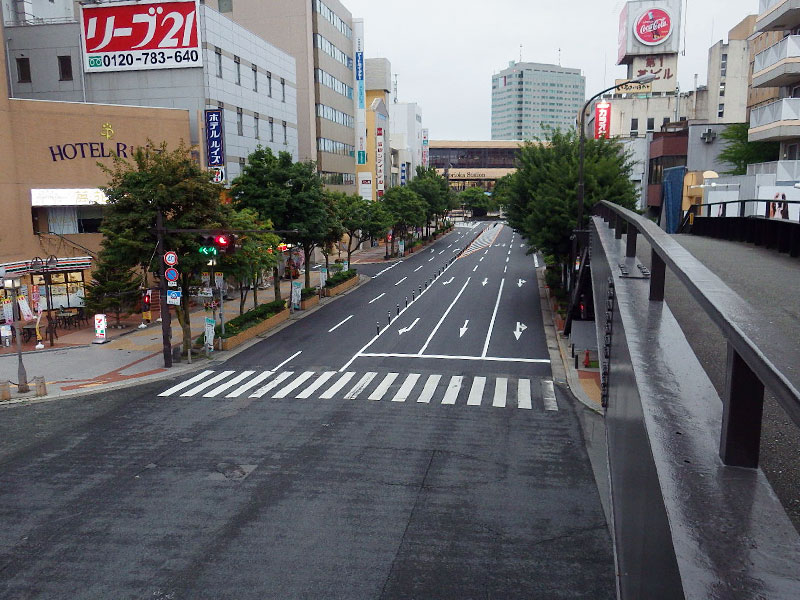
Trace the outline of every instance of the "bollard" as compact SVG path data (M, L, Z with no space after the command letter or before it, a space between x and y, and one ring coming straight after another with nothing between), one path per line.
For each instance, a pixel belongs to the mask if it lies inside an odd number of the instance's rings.
M10 383L7 379L3 381L0 381L0 401L6 401L11 399Z
M414 302L415 298L415 293L412 289L412 302Z
M422 292L422 287L420 284L419 289L419 293L421 296Z
M396 306L396 312L399 317L400 309L399 302Z
M47 395L47 391L45 379L43 376L37 376L33 378L33 383L35 387L35 393L36 397L43 397Z
M376 322L376 327L377 333L379 336L380 332L380 323L378 322Z
M428 287L428 283L426 280L425 285L425 289L429 288Z
M406 295L405 300L405 305L407 309L408 306L408 298Z
M576 353L574 356L574 361L575 365L574 366L577 371L579 368L579 357Z
M391 324L391 312L389 311L387 311L387 315L388 323Z

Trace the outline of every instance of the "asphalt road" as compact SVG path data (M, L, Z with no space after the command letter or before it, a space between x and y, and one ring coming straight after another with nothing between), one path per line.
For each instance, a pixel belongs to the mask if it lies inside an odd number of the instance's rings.
M614 568L611 543L573 405L552 382L532 257L527 257L521 241L508 227L483 225L458 229L432 246L398 263L358 267L373 280L228 361L171 382L146 385L102 396L4 409L0 425L0 598L278 598L459 598L614 598Z

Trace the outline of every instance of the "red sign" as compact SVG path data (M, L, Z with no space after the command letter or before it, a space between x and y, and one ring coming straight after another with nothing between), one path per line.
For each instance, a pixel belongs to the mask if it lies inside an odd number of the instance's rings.
M639 42L645 45L654 46L664 43L670 36L673 29L671 16L666 10L655 8L648 10L637 19L634 25L634 33Z
M610 134L611 104L607 102L601 102L595 105L595 139L610 139Z
M202 66L202 60L198 22L198 0L177 0L165 1L152 0L141 2L116 2L108 4L82 4L82 40L86 71L91 72L190 67Z

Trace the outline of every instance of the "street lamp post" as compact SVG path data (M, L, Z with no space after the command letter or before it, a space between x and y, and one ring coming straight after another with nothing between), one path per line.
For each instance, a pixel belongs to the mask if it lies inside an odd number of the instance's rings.
M27 380L27 374L22 359L22 342L21 337L22 333L20 325L21 318L19 312L17 296L21 283L20 278L7 278L3 280L3 287L12 293L12 298L13 316L16 333L16 340L18 359L18 393L28 393L30 390Z
M51 275L50 271L56 268L58 264L58 258L51 254L46 260L39 257L34 257L30 262L30 268L38 273L41 273L44 277L46 288L47 315L48 321L47 329L50 346L54 347L54 327L51 312L52 308Z

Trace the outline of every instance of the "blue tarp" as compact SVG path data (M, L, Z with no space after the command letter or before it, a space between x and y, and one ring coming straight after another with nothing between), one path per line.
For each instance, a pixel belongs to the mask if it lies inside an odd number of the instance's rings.
M672 234L677 233L681 223L682 211L682 201L684 180L688 169L684 166L680 166L664 169L663 175L662 192L662 223L666 225L664 228L667 233Z

